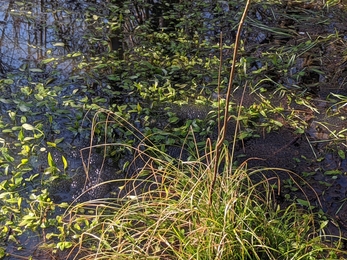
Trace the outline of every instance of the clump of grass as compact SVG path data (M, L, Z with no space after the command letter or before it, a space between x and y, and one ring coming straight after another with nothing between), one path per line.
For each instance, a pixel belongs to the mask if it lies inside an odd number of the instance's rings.
M316 229L316 215L292 202L286 209L276 205L274 182L280 183L280 179L270 179L261 173L272 169L247 169L247 161L235 169L227 162L214 164L207 156L196 155L196 161L185 162L170 157L151 145L140 153L146 153L147 162L137 175L125 180L114 181L114 185L119 185L122 190L117 198L89 201L70 208L66 216L70 216L68 227L77 239L72 250L75 259L248 259L312 259L334 257L339 250L327 246L320 235L321 229ZM210 190L214 172L214 167L218 167L222 174L217 175L211 205L210 202ZM228 158L229 150L225 148L221 150L221 158ZM150 154L156 154L155 158Z

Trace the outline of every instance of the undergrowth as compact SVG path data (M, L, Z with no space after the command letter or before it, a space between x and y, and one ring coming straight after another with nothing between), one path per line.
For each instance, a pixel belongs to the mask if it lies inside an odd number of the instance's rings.
M324 236L325 221L309 207L303 207L298 203L293 202L284 207L277 203L276 197L281 191L280 177L266 177L269 171L280 171L287 174L297 188L301 188L294 173L283 169L257 168L247 168L247 161L237 167L231 164L229 149L225 146L221 149L220 160L215 163L208 148L204 155L195 154L196 161L186 161L171 157L144 140L139 148L133 148L140 158L146 158L144 165L136 174L126 179L111 181L114 186L119 187L117 197L88 201L83 203L71 204L64 214L63 219L68 219L65 228L69 233L73 233L74 241L68 259L222 259L336 259L343 242L338 239L332 244L332 239ZM210 203L210 192L215 167L219 173L213 186L212 203ZM109 113L108 118L116 121L121 119L108 111L104 111ZM101 144L92 147L105 146ZM69 235L63 239L69 239Z
M224 117L218 114L219 137L214 144L207 138L204 154L200 152L199 146L195 142L195 153L191 153L192 161L172 157L150 141L149 137L144 135L138 147L125 146L137 155L134 160L142 160L142 167L131 173L128 178L109 181L119 189L113 198L98 199L70 205L62 218L68 220L60 238L68 240L73 232L73 238L68 258L75 259L234 259L335 259L342 255L342 239L325 236L325 229L328 222L305 200L283 204L278 203L277 198L281 193L281 178L279 172L288 176L288 180L306 197L305 192L297 181L306 182L293 172L283 169L259 168L248 168L247 161L236 167L234 163L234 152L238 127L235 128L234 139L230 150L225 140L229 116L229 99L232 91L235 65L232 65L224 110ZM107 121L95 123L109 126L111 122L131 128L131 124L112 111L102 110ZM236 37L232 64L236 64L237 50L242 26L250 1L247 1ZM105 143L103 144L91 145L90 149L125 145L120 143ZM186 139L195 140L194 131L190 130ZM142 136L135 126L132 130L135 136ZM240 104L236 125L238 126L241 108ZM269 177L268 172L275 172L275 177ZM183 141L182 154L187 144Z
M196 40L198 32L189 32L190 37L185 36L188 27L195 28L201 14L183 12L192 2L185 1L181 9L174 11L184 13L178 27L187 29L170 32L137 34L148 41L140 47L130 49L126 60L119 59L119 53L111 52L104 56L98 54L82 66L91 75L86 80L94 77L94 71L108 78L110 85L88 84L72 91L71 97L78 98L78 103L64 95L62 109L57 110L59 103L53 91L62 92L63 88L54 87L51 92L48 85L53 79L47 79L45 83L22 87L18 100L9 95L0 100L4 105L10 101L18 104L19 112L46 112L47 120L42 123L36 121L31 125L27 117L14 111L8 111L11 121L1 124L2 132L18 140L15 146L22 147L23 160L10 164L15 160L10 153L16 151L0 138L2 156L7 160L1 161L5 177L10 171L14 178L3 177L1 185L2 192L2 240L20 244L15 237L30 229L39 230L44 238L42 247L67 259L335 259L343 257L343 238L324 235L329 219L306 200L279 202L278 197L284 192L282 174L291 189L300 190L304 199L310 185L289 169L249 168L247 161L238 166L233 154L237 140L255 135L243 125L257 125L258 121L252 118L264 117L260 126L269 131L282 127L282 123L271 118L273 114L283 114L284 107L272 107L266 95L267 88L275 88L275 93L314 111L305 94L316 86L301 86L302 77L315 75L319 80L324 73L314 66L295 64L304 60L303 54L332 39L338 39L338 34L308 39L302 38L297 46L263 47L261 57L247 57L244 42L240 47L243 57L237 62L238 40L242 25L241 21L234 46L227 40L216 47L210 39ZM132 171L124 179L108 180L107 184L115 187L111 197L80 202L55 204L48 189L27 189L28 202L14 192L40 177L40 173L31 174L29 155L35 152L40 153L39 146L46 138L42 127L49 124L52 134L46 146L55 149L64 138L57 138L61 125L55 124L55 116L70 113L70 107L97 111L93 121L90 150L99 149L119 162L126 150L136 155L133 162L140 160L142 166ZM211 100L200 96L217 94L218 115L208 112L213 118L207 122L201 119L186 120L183 126L174 128L176 136L154 127L161 122L152 122L152 108L159 104L199 102L204 104ZM228 101L236 84L240 88L247 86L247 79L253 92L260 92L261 104L247 108ZM90 137L79 123L84 114L79 110L72 116L66 116L64 126L75 136L67 143L71 143L80 135ZM48 188L58 176L59 170L54 157L48 152L48 164L41 181L42 187ZM249 19L248 23L255 28L289 39L297 31L271 28L260 21ZM222 61L227 52L222 49L234 49L233 61L224 61L233 65L239 78L233 83L234 73L227 78L227 70ZM174 106L169 105L157 113L165 113L168 119L164 120L161 114L155 120L174 124L182 119L171 111ZM243 123L242 127L235 127L234 139L231 144L225 142L226 126L231 118L238 124ZM164 150L169 146L178 144L177 140L182 141L180 155L189 150L188 160L180 156L171 156ZM305 127L295 111L286 117L299 133L303 133ZM331 95L337 103L328 110L343 110L345 97L341 95ZM209 136L217 122L219 138L202 142L201 137ZM344 130L338 133L330 132L335 140L344 140ZM226 25L220 24L221 29L237 26L233 18ZM120 93L126 94L129 103L120 105ZM68 170L67 159L62 155L63 174ZM266 14L273 12L270 6L258 9ZM2 80L4 91L14 80ZM112 111L101 109L96 103L107 104ZM290 81L280 81L278 75L289 75ZM113 99L107 100L101 97L109 91ZM134 114L144 114L143 124ZM237 15L242 11L237 4L233 2ZM6 255L4 245L0 250L0 258ZM83 192L89 191L105 184L99 183ZM327 8L337 1L324 1ZM97 97L89 101L90 90ZM134 169L125 164L119 170ZM100 18L93 14L90 22ZM30 102L34 95L36 108ZM203 1L200 8L202 14L205 6ZM226 91L226 100L219 99ZM140 124L141 130L130 124ZM152 105L142 104L149 99ZM100 26L102 34L107 26ZM218 47L221 56L216 59ZM115 27L120 26L115 18ZM218 1L219 6L226 1ZM85 169L88 176L88 165Z

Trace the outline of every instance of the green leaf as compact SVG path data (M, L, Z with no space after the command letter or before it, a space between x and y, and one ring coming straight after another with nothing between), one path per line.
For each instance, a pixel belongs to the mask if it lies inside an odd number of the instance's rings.
M1 247L0 248L0 259L1 259L6 256L6 252L5 248Z
M36 139L33 137L26 137L23 139L23 143L24 142L30 141Z
M39 94L35 94L34 97L37 99L35 100L41 101L45 98L43 96Z
M53 78L49 78L45 81L45 85L47 85L55 81L57 79Z
M25 123L21 126L26 130L32 131L36 129L35 127L29 124Z
M175 123L179 121L179 118L174 116L175 117L170 117L168 121L170 122L168 123Z
M3 79L5 80L0 80L4 83L10 85L14 83L15 82L11 79Z
M12 101L8 100L5 100L7 99L0 98L0 102L5 103L3 104L8 104Z
M62 251L71 247L72 245L72 243L70 242L58 242L57 245L58 248Z
M64 139L64 137L60 138L55 139L54 143L55 142L57 144L61 143Z
M77 222L76 224L75 222L74 227L76 230L81 230L81 228L79 224Z
M40 176L40 175L38 172L37 174L31 175L30 176L30 177L25 179L25 181L32 181L36 178Z
M66 45L62 42L57 42L52 45L55 47L63 47Z
M62 155L63 167L65 171L68 167L68 163L65 157L63 156Z
M18 140L22 142L24 139L24 134L22 130L20 130L18 134Z
M47 161L48 159L48 165L51 167L55 167L56 166L54 161L50 152L49 151L48 156Z
M20 207L21 209L22 197L19 197L18 200L17 204L19 209Z
M44 71L42 69L34 68L28 70L31 72L37 73L41 73Z
M45 64L49 63L57 59L55 58L50 58L43 60L42 63ZM46 84L48 84L47 82Z
M308 207L310 206L310 203L308 201L300 199L297 199L297 201L300 205Z
M2 155L7 162L13 162L14 160L15 159L6 152L7 151L2 150Z
M28 68L28 64L25 63L23 64L19 67L19 70L23 72Z
M70 205L68 203L64 202L62 204L61 202L58 206L61 208L68 208Z
M26 104L22 104L18 106L21 111L22 112L26 112L30 111L30 107L25 105Z
M21 116L21 120L19 121L23 124L26 123L27 119L25 116Z
M345 152L342 150L338 150L338 154L343 161L346 157L345 156Z
M275 120L271 120L272 123L280 127L284 126L283 125L280 121Z
M329 171L325 171L324 174L325 175L340 175L342 172L339 170L327 170Z
M329 222L329 220L324 220L326 221L322 221L320 224L320 230L324 229L328 224Z
M56 147L56 143L52 142L48 142L47 140L47 145L50 147Z
M18 168L28 163L30 161L26 158L22 159L21 158L21 163L16 167Z

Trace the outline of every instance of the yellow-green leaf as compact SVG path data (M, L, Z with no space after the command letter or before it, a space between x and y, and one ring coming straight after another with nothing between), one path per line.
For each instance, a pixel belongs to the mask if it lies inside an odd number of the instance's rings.
M66 170L68 166L68 163L65 157L63 155L62 158L64 170Z

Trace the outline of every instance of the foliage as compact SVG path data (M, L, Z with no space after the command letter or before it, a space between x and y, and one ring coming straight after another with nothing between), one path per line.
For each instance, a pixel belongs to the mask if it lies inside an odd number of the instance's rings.
M274 25L269 21L286 1L260 2L251 7L252 17L247 18L242 37L250 42L240 41L240 60L232 62L231 51L235 48L234 35L241 14L243 1L217 1L213 6L206 1L181 1L167 5L162 11L163 21L157 21L155 17L142 17L134 13L142 8L154 8L148 1L108 1L103 12L91 4L84 11L86 25L95 29L86 31L84 39L88 44L88 53L78 49L62 57L47 56L37 68L21 67L18 73L9 73L0 80L0 107L3 112L0 118L0 196L1 200L0 235L3 242L0 246L0 259L6 255L6 245L11 243L21 249L21 238L37 234L45 240L44 247L54 253L65 252L80 259L99 258L143 258L188 259L192 258L251 259L336 259L340 253L342 238L332 239L324 234L329 219L320 211L316 212L307 200L285 196L287 207L278 205L275 194L279 192L279 179L267 179L265 173L274 169L248 169L246 163L236 167L224 142L220 157L211 155L218 136L218 121L222 120L221 112L228 108L231 122L239 122L234 143L288 126L296 129L297 133L304 133L308 126L303 110L317 111L310 95L315 89L316 83L307 79L326 77L327 72L319 69L319 59L311 56L340 39L338 32L316 37L300 36L292 29ZM106 198L84 202L56 203L50 189L55 181L70 179L74 172L69 152L75 149L75 140L99 150L106 157L118 162L117 173L130 171L138 153L148 160L135 176L107 181L118 188L118 193ZM79 61L68 82L57 80L61 75L55 69L60 63L70 59ZM328 99L331 105L327 114L337 114L344 110L346 96L332 93ZM225 93L229 82L228 69L231 63L235 69L232 98L229 108L225 105ZM297 192L302 190L294 173L286 171L288 179L281 180L284 188ZM340 142L345 140L345 130L335 132L327 123L328 141ZM293 20L304 24L308 15L301 16L294 13L276 14L284 21ZM256 100L245 106L240 100L239 90L245 87ZM278 46L256 40L268 34L277 39ZM124 50L114 49L112 41L120 36ZM172 147L181 148L179 156L171 157L168 152ZM341 170L326 170L325 176L341 175ZM345 148L342 144L336 152L345 160ZM54 68L49 77L43 73L45 66ZM324 7L331 8L338 1L326 1ZM223 32L222 44L219 43L219 32ZM66 47L64 43L56 43L54 47ZM325 10L309 13L319 16ZM289 44L292 37L297 39L296 44ZM256 20L257 14L269 17ZM214 175L217 182L211 184ZM308 1L294 1L301 4Z

